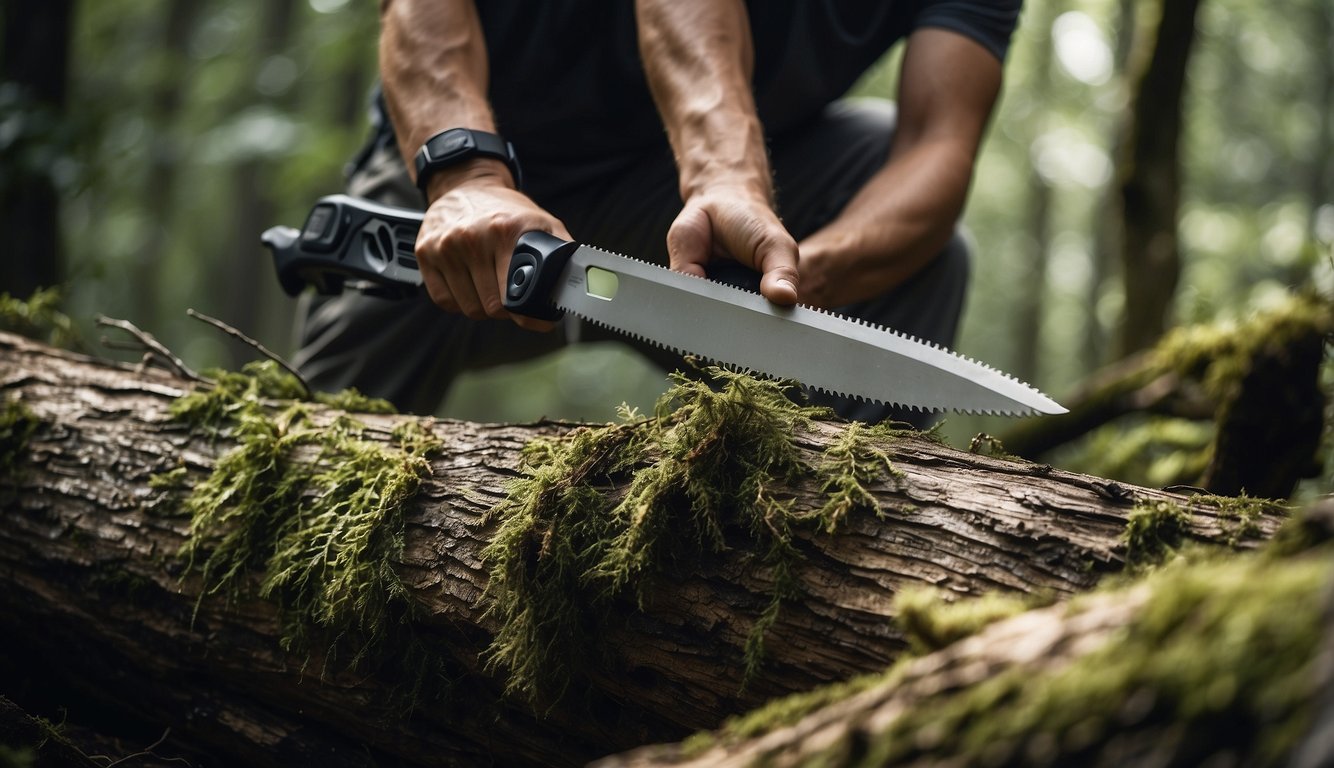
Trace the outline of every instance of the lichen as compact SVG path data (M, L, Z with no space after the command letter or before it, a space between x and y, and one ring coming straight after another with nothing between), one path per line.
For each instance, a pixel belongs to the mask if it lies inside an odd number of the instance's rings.
M854 506L875 506L865 487L890 470L887 459L866 432L853 427L816 468L808 464L793 434L829 412L793 402L788 385L709 368L710 382L677 375L650 419L627 418L603 427L583 427L564 437L535 441L525 452L524 476L510 487L507 500L496 508L497 534L482 554L489 570L489 613L500 625L489 654L492 665L508 673L509 689L533 700L558 696L583 665L597 662L601 638L620 605L646 606L656 574L665 567L682 568L729 547L729 536L752 541L758 574L769 582L769 600L749 630L744 652L747 680L762 666L765 633L776 622L782 603L800 593L793 567L802 559L793 541L793 526L821 527L831 532ZM829 502L815 513L797 514L784 490L808 476L832 493ZM611 490L626 487L619 499Z
M5 399L0 410L0 481L7 481L14 477L19 465L26 453L28 442L41 422L24 403L16 399Z
M913 651L918 654L930 653L976 633L992 623L1021 613L1047 601L1021 596L990 592L979 596L951 599L946 592L937 588L922 587L902 590L895 598L895 622L903 631Z
M238 445L218 459L210 476L196 484L182 505L191 518L190 537L180 551L189 572L202 577L200 604L210 595L232 600L253 593L279 604L282 647L299 653L320 650L326 667L363 669L371 662L391 664L409 676L403 700L411 704L440 664L406 628L414 609L393 566L402 552L404 531L403 506L429 471L428 455L439 447L439 440L417 422L403 422L386 441L366 438L364 425L345 414L329 425L315 423L306 404L294 403L277 410L277 401L302 395L300 383L270 362L250 364L241 373L214 374L215 384L179 399L172 407L174 417L209 435L228 434ZM182 467L162 473L152 483L159 489L178 488Z

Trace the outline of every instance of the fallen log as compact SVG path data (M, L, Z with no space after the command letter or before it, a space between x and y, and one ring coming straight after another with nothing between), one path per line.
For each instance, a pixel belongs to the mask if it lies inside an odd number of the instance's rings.
M1334 513L1334 505L1327 504L1305 521L1325 543L1303 545L1300 552L1177 560L1135 584L1000 621L934 653L902 661L884 673L785 699L680 743L646 747L595 762L593 768L727 768L735 766L974 765L1005 766L1077 765L1098 766L1290 765L1314 768L1334 762Z
M790 447L785 470L737 480L760 517L739 520L734 489L723 488L736 460L769 455L742 447L751 423L728 427L735 412L772 415L727 387L716 401L700 390L684 412L711 414L713 433L691 444L692 417L635 418L601 431L566 424L488 425L362 413L250 396L251 421L235 421L241 400L198 400L202 414L183 420L181 402L211 388L161 371L111 364L0 334L0 388L6 413L0 433L0 602L8 673L38 677L54 699L173 733L189 752L249 765L568 765L713 726L770 698L883 668L904 653L908 640L894 622L897 595L907 586L931 585L961 596L1003 592L1057 599L1086 590L1132 561L1193 540L1249 548L1272 533L1283 516L1272 508L1134 487L1025 462L959 452L919 435L858 432L848 425L795 415L773 422ZM634 519L606 538L639 538L650 516L670 534L653 549L611 549L586 573L560 573L563 529L624 514ZM345 504L352 497L377 508L384 519L362 532L387 554L330 596L331 560L363 513ZM541 478L563 443L604 440L572 470L583 484ZM302 537L322 579L277 568L280 544ZM376 452L396 463L393 469L356 478L359 457ZM612 572L606 559L628 552L649 559ZM697 525L698 545L676 542L671 532ZM533 597L557 598L563 613L538 622L547 605ZM528 501L514 501L517 481L527 481ZM669 454L669 441L687 444L683 456ZM239 466L264 450L267 463ZM674 461L686 474L663 474ZM628 512L616 501L640 499Z

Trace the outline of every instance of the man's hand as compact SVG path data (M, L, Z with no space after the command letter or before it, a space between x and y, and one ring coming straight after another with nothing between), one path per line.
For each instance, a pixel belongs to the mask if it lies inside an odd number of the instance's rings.
M671 267L698 276L711 258L730 257L763 272L760 292L776 304L795 304L798 293L797 252L795 242L779 221L772 205L772 183L764 139L752 96L753 44L746 7L741 0L638 0L636 5L640 49L648 81L676 157L684 207L670 229L667 242Z
M570 240L563 224L519 191L505 164L492 158L478 158L466 163L441 170L431 176L426 192L430 203L418 234L416 253L425 286L433 302L447 311L460 312L473 319L512 318L520 327L547 331L555 324L505 312L502 294L513 249L521 233L539 229ZM418 147L435 133L450 128L465 127L494 132L495 124L486 95L489 75L484 38L473 0L381 0L382 27L380 65L385 94L402 155L409 169Z
M523 233L538 229L566 239L571 239L563 224L513 187L507 171L497 160L483 160L435 174L429 188L434 198L421 224L415 250L425 287L433 302L447 311L459 312L474 320L512 318L518 325L531 330L549 330L555 324L507 312L503 306L503 291L514 246Z
M749 198L740 190L716 185L690 198L668 232L667 243L671 269L703 277L706 263L715 258L733 258L763 273L760 289L765 297L777 304L789 305L796 303L798 294L797 246L766 200Z

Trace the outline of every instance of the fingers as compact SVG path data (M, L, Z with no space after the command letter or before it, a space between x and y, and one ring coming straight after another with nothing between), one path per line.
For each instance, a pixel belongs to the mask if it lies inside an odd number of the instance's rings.
M504 307L503 291L514 246L521 234L534 230L547 231L569 240L568 233L560 222L513 189L470 189L466 194L451 192L441 196L428 209L418 234L415 251L425 287L432 301L446 311L460 313L474 320L492 319L512 319L522 327L534 330L551 330L553 323L510 314Z
M797 244L767 202L729 193L724 190L697 196L688 201L668 232L667 244L671 269L704 277L704 266L711 258L731 257L763 273L760 288L761 294L776 304L791 305L797 302L799 280Z

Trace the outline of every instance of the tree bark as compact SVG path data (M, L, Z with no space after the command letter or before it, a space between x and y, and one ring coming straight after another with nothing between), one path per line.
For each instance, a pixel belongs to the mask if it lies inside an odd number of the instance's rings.
M191 750L245 765L571 765L646 743L675 739L774 697L888 666L907 646L895 622L895 596L905 587L930 584L960 596L1001 591L1063 597L1087 589L1127 560L1124 532L1133 508L1168 503L1188 512L1183 538L1251 546L1280 522L1267 514L1246 522L1201 499L1062 472L1042 465L963 453L918 437L895 438L885 446L898 473L868 486L883 514L855 510L836 533L797 529L799 599L786 602L767 636L763 671L743 687L744 645L770 598L771 580L746 542L696 562L664 565L640 609L630 599L620 606L626 620L604 630L610 659L558 701L538 711L502 692L506 681L483 661L497 625L482 600L488 574L481 553L498 524L486 517L518 470L521 450L533 437L569 431L571 424L491 425L360 414L369 439L387 440L395 425L417 420L445 442L416 495L407 503L405 545L395 568L418 612L413 632L457 669L448 695L405 716L389 702L402 680L386 669L353 674L281 649L276 606L255 596L200 599L201 581L176 555L190 533L190 521L172 513L172 492L149 484L155 474L184 466L190 485L202 481L235 442L196 434L171 419L167 407L194 385L173 375L93 360L0 334L0 400L17 401L37 420L34 433L19 447L13 475L0 479L0 615L6 616L0 680L26 673L74 711L112 711L150 732L168 727ZM846 427L819 421L793 438L815 463ZM813 481L788 487L795 510L817 510L827 497ZM341 412L311 405L314 420L331 425Z
M592 768L698 768L885 765L889 766L986 765L1185 766L1209 764L1322 766L1334 759L1334 571L1329 543L1290 559L1238 557L1231 561L1177 566L1115 592L1100 592L1080 602L1022 613L920 658L906 660L884 676L813 702L789 701L682 744L654 745L597 761ZM1327 540L1334 531L1334 505L1304 522ZM1198 706L1210 682L1227 681L1206 706Z

